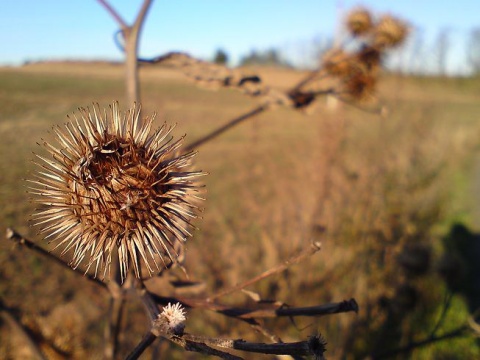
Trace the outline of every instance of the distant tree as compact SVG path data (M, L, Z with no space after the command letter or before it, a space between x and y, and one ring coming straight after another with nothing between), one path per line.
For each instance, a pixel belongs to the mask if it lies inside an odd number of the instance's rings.
M407 66L406 70L413 74L417 74L421 73L425 71L425 46L426 48L425 42L424 31L420 28L416 28L414 33L412 35L413 38L411 42L411 46L409 48L409 56L407 62Z
M260 62L261 57L257 51L258 50L251 50L251 52L247 55L241 58L240 63L240 65L250 65L259 64Z
M217 50L214 56L214 63L218 64L223 65L227 64L229 59L228 54L222 49L217 49Z
M442 28L439 32L437 36L436 43L436 49L438 64L438 71L440 75L445 76L447 71L447 60L450 49L450 29L446 28Z
M480 74L480 28L474 28L471 32L469 41L467 49L467 53L468 61L472 69L474 74Z
M252 50L249 55L243 57L240 62L240 65L270 65L288 67L293 67L289 63L282 58L278 50L274 48L271 48L267 50L260 52L256 50Z

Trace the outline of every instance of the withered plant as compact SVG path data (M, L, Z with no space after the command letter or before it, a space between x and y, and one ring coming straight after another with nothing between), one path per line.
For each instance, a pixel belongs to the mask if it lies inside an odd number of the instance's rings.
M345 24L350 37L343 45L332 49L320 59L318 68L284 92L266 85L260 75L241 69L230 69L175 52L149 59L139 58L137 52L139 35L152 1L145 0L133 25L129 26L106 0L98 0L120 25L116 41L125 53L127 100L132 109L122 113L116 101L107 111L95 104L89 109L81 108L64 128L55 127L56 143L41 141L50 156L37 155L39 169L36 179L30 179L32 194L40 205L34 218L41 232L63 249L60 255L49 251L10 228L7 237L88 278L100 288L107 290L110 297L109 319L106 324L104 358L119 358L119 344L127 331L123 325L126 300L138 299L147 313L147 332L126 358L136 359L160 337L188 350L227 359L240 359L239 351L257 354L288 355L296 359L310 357L322 359L326 350L326 340L318 332L299 342L283 342L273 320L283 317L293 321L300 316L315 317L358 311L357 301L335 301L322 305L291 307L277 299L278 289L271 285L263 292L254 292L248 288L282 272L287 288L295 264L305 266L305 276L296 280L294 289L309 288L309 297L316 298L319 288L330 299L340 299L346 289L365 305L365 312L355 319L336 319L347 338L331 342L338 348L328 348L338 358L350 351L363 355L381 355L386 346L401 347L405 342L390 340L396 335L388 331L388 325L406 325L398 314L406 314L416 305L418 289L405 280L419 277L428 272L432 256L429 242L417 240L425 236L436 219L436 202L423 204L424 196L408 205L397 192L425 190L433 197L438 194L422 181L436 175L443 163L430 164L420 174L406 166L429 151L431 145L407 138L409 152L399 156L386 136L384 145L393 161L385 162L371 146L361 150L362 159L348 159L343 148L355 145L348 132L356 125L344 119L340 110L333 118L327 116L320 135L322 146L318 169L318 198L307 245L285 261L275 243L265 233L260 246L276 255L266 260L270 268L248 279L240 278L235 285L226 284L221 263L209 249L204 250L206 257L201 259L212 272L220 285L207 295L180 295L168 292L169 287L150 285L157 280L178 288L198 285L196 277L191 275L184 263L186 240L199 219L204 195L200 177L206 174L193 165L195 150L237 125L279 105L295 111L311 110L321 97L331 97L377 115L385 115L386 107L378 97L378 83L384 58L389 50L404 43L409 28L404 21L388 15L376 19L367 9L357 9L348 14ZM259 105L182 147L182 139L174 140L167 125L153 131L153 118L141 115L138 67L156 65L178 68L202 87L236 89L259 100ZM190 312L202 314L202 321L214 324L235 319L268 338L268 344L189 333ZM43 343L53 342L49 351L59 356L73 356L74 350L64 349L46 336L37 343L30 338L36 325L26 324L27 332L9 312L12 326L24 335L34 354L41 359L46 351ZM313 264L310 258L320 250L322 241L334 239L342 248L342 262L336 258L321 264ZM352 286L336 286L347 272L359 273ZM220 300L228 296L247 303L238 306ZM379 124L381 135L396 133L394 128L387 131ZM402 268L401 280L396 279L395 266ZM370 326L376 339L368 339ZM351 42L356 42L355 50L348 50ZM426 226L412 228L418 222Z

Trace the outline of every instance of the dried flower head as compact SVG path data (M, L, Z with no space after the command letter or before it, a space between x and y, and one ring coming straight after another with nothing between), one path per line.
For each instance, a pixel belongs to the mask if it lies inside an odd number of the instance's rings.
M175 334L181 334L185 327L186 314L184 309L181 304L177 302L174 304L168 303L168 305L164 307L162 311L158 316L157 322L160 327L165 331L171 332Z
M36 201L42 205L34 215L37 224L42 226L40 232L59 242L64 254L71 250L73 254L70 265L76 268L86 257L88 270L95 263L95 276L101 268L104 276L109 273L112 256L118 256L122 280L133 263L136 276L140 278L140 268L143 263L151 275L153 265L160 270L159 263L175 262L186 238L190 235L191 220L196 217L199 186L194 182L203 172L187 170L195 153L178 154L182 139L173 142L170 134L172 128L165 125L151 133L154 116L145 119L143 125L139 124L140 108L136 107L121 113L116 102L108 110L101 111L97 104L91 109L80 109L80 119L74 114L74 119L62 128L54 128L58 145L42 142L53 158L36 155L40 160L37 165L42 168L36 175L31 192L36 196Z
M358 8L351 11L347 16L346 22L347 30L354 36L359 36L363 35L367 33L372 29L373 25L372 17L369 11L363 8Z
M365 68L370 72L376 74L380 70L382 63L382 51L374 47L369 46L365 46L355 54L355 57L358 62L364 65Z
M369 100L373 96L376 87L377 81L376 77L371 74L367 72L358 71L357 73L347 78L342 79L342 92L345 93L353 99L357 101L362 101Z
M409 30L407 24L403 21L393 16L389 15L384 15L379 19L378 23L375 28L373 36L373 43L375 47L382 49L389 48L401 45L405 40L408 34Z

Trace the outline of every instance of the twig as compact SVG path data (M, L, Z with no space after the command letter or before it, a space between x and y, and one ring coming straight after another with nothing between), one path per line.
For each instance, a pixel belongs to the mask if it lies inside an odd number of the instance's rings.
M134 360L139 358L143 353L157 338L153 333L149 331L142 339L140 342L134 349L126 358L126 360Z
M301 252L300 254L289 259L282 264L275 267L266 271L261 274L228 289L223 290L207 298L207 301L210 302L214 300L242 289L257 282L266 278L273 275L286 270L291 266L316 253L321 249L321 244L317 242L313 242L309 248Z
M316 69L312 71L302 80L298 82L295 86L291 88L290 92L292 92L299 91L302 87L306 85L313 80L321 73L322 69L320 68L321 69Z
M453 297L453 293L447 289L446 288L446 292L444 300L444 304L441 315L440 316L437 322L433 328L431 332L429 337L434 337L436 333L442 324L450 307L451 301Z
M141 300L143 304L148 317L152 323L157 318L160 313L158 307L155 296L146 289L142 281L137 281L137 297ZM174 300L164 303L159 303L164 306L168 304L169 302L174 303L179 301Z
M190 151L196 149L200 146L209 141L215 138L233 127L238 124L259 114L264 111L271 108L265 105L261 105L253 110L229 121L224 125L208 134L202 138L190 144L186 147L185 151ZM286 94L288 95L299 91L299 89L313 79L321 71L314 71L296 85L289 91L288 90ZM314 96L329 94L333 91L329 89L314 94L312 93L313 98L310 102L316 97ZM153 62L163 61L165 58L164 56L160 56L150 61ZM167 54L167 56L171 56L171 54Z
M428 345L435 342L463 335L463 333L467 331L469 327L465 325L439 336L433 337L429 337L423 340L415 342L412 342L406 346L392 350L379 354L372 354L372 359L377 359L390 358L396 355L410 352L416 348Z
M105 326L105 345L104 354L106 359L115 359L118 348L118 340L121 328L121 324L125 302L122 289L115 281L111 281L108 283L108 287L110 294L110 301L108 315L108 322Z
M6 233L6 238L13 241L18 244L25 246L29 249L35 251L35 252L60 265L74 271L77 274L81 275L89 280L102 287L106 288L106 284L102 281L97 278L93 275L84 272L78 268L73 268L61 259L54 254L44 249L36 244L32 241L25 238L13 229L11 228L7 228Z
M261 113L268 108L262 105L238 117L231 120L224 125L190 144L185 147L185 153L196 149L200 146L209 141L217 137L226 131L246 120L255 116Z
M242 351L260 354L283 355L289 355L295 357L313 355L320 359L322 358L323 354L326 350L324 340L319 336L315 336L306 341L287 343L279 343L269 344L248 342L242 339L228 339L212 338L185 333L181 335L175 335L164 333L162 335L174 343L182 347L188 351L193 351L209 355L217 356L224 359L232 360L243 359L240 357L212 348L217 347L226 349ZM137 346L127 358L127 360L132 360L136 359L144 352L146 348L152 344L156 337L152 331L145 335Z
M189 341L195 343L202 343L211 346L219 347L227 349L237 350L255 353L298 356L319 355L325 353L324 340L319 336L315 336L306 341L287 343L281 343L269 344L248 342L242 339L224 339L212 338L185 333L182 337L185 341ZM322 344L324 345L319 347L318 344Z
M153 1L154 0L145 0L141 8L133 25L134 28L139 28L142 26L145 19L147 13Z
M122 30L126 30L128 27L128 25L126 23L116 10L105 0L97 0L117 22L121 28Z
M4 319L4 321L10 325L12 332L16 332L22 337L24 341L27 345L31 352L33 358L41 360L47 360L47 359L38 347L35 341L31 337L21 324L17 321L15 317L11 314L9 309L0 304L0 317Z
M124 40L123 52L125 53L126 81L126 92L127 102L131 105L134 103L140 103L139 79L138 72L138 42L140 33L147 13L153 1L154 0L144 0L141 8L132 26L128 26L126 23L110 4L105 0L98 0L118 23L119 23ZM139 117L140 122L141 117Z
M337 313L352 312L358 312L359 308L354 298L352 299L340 302L308 307L301 307L297 308L293 307L289 308L276 307L263 309L234 307L200 299L194 299L179 297L164 297L151 293L150 294L157 304L165 305L178 302L186 308L204 309L212 311L231 317L243 320L246 319L269 318L299 316L323 316Z
M314 307L283 309L258 310L231 308L205 301L200 301L177 298L163 298L149 292L140 280L137 287L137 294L140 298L149 316L152 326L150 333L145 335L127 359L137 359L154 340L153 336L162 336L190 351L196 351L206 354L218 356L225 359L242 359L229 354L210 348L210 346L261 353L291 355L295 358L309 354L316 354L318 346L314 347L314 343L324 344L323 338L315 337L306 342L290 343L291 344L279 342L272 344L249 343L242 340L228 340L198 336L185 333L179 334L173 334L163 328L156 322L159 312L157 304L179 303L186 307L203 308L216 311L226 316L233 317L252 323L256 323L255 317L305 316L315 316L350 311L358 311L358 305L353 299L339 303Z

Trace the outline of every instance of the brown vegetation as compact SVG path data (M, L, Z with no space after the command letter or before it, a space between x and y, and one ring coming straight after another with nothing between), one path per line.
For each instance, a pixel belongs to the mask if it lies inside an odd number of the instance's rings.
M465 121L462 128L443 115L458 101L447 95L450 104L439 102L435 96L415 98L414 104L405 102L403 96L421 91L414 80L390 78L380 92L393 112L369 114L342 107L333 112L325 108L319 95L347 95L357 103L376 90L383 51L402 42L407 30L403 23L387 15L375 24L359 13L348 18L351 35L371 37L356 53L337 51L323 62L325 68L308 75L287 90L264 86L260 76L237 77L212 71L225 90L209 95L169 76L165 83L143 78L145 108L163 106L166 116L181 118L182 125L201 140L190 143L187 149L202 146L198 164L210 172L208 202L202 227L188 247L185 270L177 267L150 279L102 282L89 275L92 285L80 288L70 273L49 262L15 250L2 257L0 296L9 302L1 305L2 315L20 335L0 344L4 357L18 357L16 341L29 343L33 349L58 358L81 358L86 350L100 352L99 320L105 315L104 298L93 286L108 289L111 299L106 357L127 353L138 344L131 356L135 359L144 349L171 358L186 358L160 341L152 342L159 336L189 350L231 359L240 358L218 348L291 354L297 358L309 354L323 355L326 335L330 357L380 357L410 352L417 347L465 334L468 327L464 318L455 329L445 329L445 320L454 296L450 292L443 305L439 299L445 287L438 283L435 264L441 251L437 227L450 214L448 189L452 189L451 177L476 146L477 123ZM7 169L8 160L1 163L6 182L2 203L16 198L19 204L26 200L14 190L18 172L24 171L22 159L29 145L14 143L20 132L30 140L42 126L60 118L61 103L65 109L94 94L118 96L115 91L118 80L92 80L73 75L67 82L63 76L34 74L21 70L3 71L7 79L5 117L13 120L2 122L3 147L17 166ZM204 128L231 129L217 123L220 115L232 118L249 100L228 90L251 82L257 89L246 94L262 97L261 106L229 123L236 126L248 118L252 122L218 138L213 143ZM281 317L317 316L358 310L355 300L338 302L345 298L356 297L362 310L357 317L337 315L312 326L311 320L296 319L293 325ZM135 301L122 306L129 293L142 302L153 324L139 345L145 322ZM54 335L66 311L82 315L71 319L71 338ZM337 79L340 85L317 92L310 88L324 73ZM7 224L22 223L31 206L4 213ZM53 259L46 251L10 229L8 237ZM43 98L27 88L43 81L50 85L51 97ZM297 111L316 101L320 108L310 119ZM252 328L266 336L274 344L259 344ZM249 339L233 341L209 337L225 334ZM173 299L188 308L186 333L184 311L177 305L168 305ZM239 306L216 302L226 295ZM308 257L319 250L319 240L323 245L323 257ZM274 112L265 112L274 104L287 105ZM242 321L232 328L225 316ZM300 266L278 265L287 258ZM38 103L44 104L47 114L38 113ZM33 107L14 108L15 102ZM144 68L144 76L157 70ZM70 99L68 89L78 89ZM464 354L475 354L475 349L467 349ZM299 336L309 341L294 342ZM21 228L31 238L31 230ZM55 106L49 105L54 94ZM62 292L55 290L61 282ZM440 274L445 277L445 265Z

